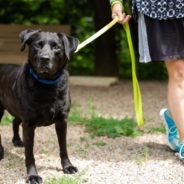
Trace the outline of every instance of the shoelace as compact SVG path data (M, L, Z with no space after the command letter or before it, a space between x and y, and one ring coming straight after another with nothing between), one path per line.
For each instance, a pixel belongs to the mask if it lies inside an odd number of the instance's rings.
M174 134L178 132L176 131L178 131L176 126L174 124L169 130L169 134Z
M179 155L179 156L183 161L184 159L184 148L183 150L184 146L184 142L183 142L180 148Z

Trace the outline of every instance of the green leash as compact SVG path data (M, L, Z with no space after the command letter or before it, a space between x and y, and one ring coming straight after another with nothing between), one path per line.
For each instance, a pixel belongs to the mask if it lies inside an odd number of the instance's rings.
M127 23L123 25L123 26L125 30L129 47L132 64L132 74L133 88L134 104L134 108L136 116L137 123L140 129L143 130L144 121L143 120L142 102L142 99L139 85L136 74L136 63L135 54L132 41L131 34L129 26L129 23ZM77 52L88 44L93 41L104 33L117 23L119 19L118 17L115 17L110 23L105 26L100 30L83 42L79 44L75 52L75 53Z
M118 17L115 17L112 21L105 26L93 35L78 45L77 49L76 49L75 53L77 52L88 44L93 41L104 33L117 23L119 19Z
M129 23L127 23L123 25L123 26L125 30L129 47L130 53L132 64L132 76L133 86L134 102L134 108L136 116L136 118L138 125L141 130L143 130L144 121L143 118L142 101L142 99L139 84L137 79L136 70L136 62L134 49L132 41L131 33L130 30Z

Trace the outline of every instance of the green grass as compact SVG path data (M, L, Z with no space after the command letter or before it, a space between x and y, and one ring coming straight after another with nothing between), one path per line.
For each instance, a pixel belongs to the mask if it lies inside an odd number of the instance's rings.
M48 180L43 183L45 184L80 184L80 180L79 182L78 177L77 179L66 176L64 176L60 178L53 178Z
M87 119L83 117L80 112L78 108L74 105L73 105L69 114L68 121L72 124L83 124L86 120Z
M1 120L1 125L7 125L11 124L14 118L15 117L11 116L8 112L5 112Z
M148 146L145 144L144 144L141 152L136 154L134 158L135 163L138 165L142 165L149 160L150 155L150 151Z
M87 122L85 125L86 127L86 131L90 133L93 136L106 136L110 138L114 138L122 136L135 136L139 135L139 130L138 132L137 126L134 120L132 119L126 118L119 120L112 118L106 118L95 115L93 115Z
M61 178L53 178L49 180L48 179L45 183L44 181L44 184L77 184L81 183L72 178L65 176Z
M81 124L85 126L87 132L92 136L106 136L110 138L114 138L122 136L130 136L134 137L135 136L140 135L140 131L139 131L136 123L134 120L127 117L123 119L119 120L114 118L105 118L100 116L92 109L91 113L89 117L84 117L80 114L79 110L75 107L73 107L69 116L69 122L73 124Z
M164 125L162 124L158 125L160 126L150 127L148 130L148 132L151 133L164 133L165 135L166 130Z
M98 147L101 147L106 145L107 144L103 141L98 141L92 144L96 146Z
M86 183L86 181L83 177L85 173L84 169L83 171L78 174L72 175L65 175L61 177L55 178L57 177L49 179L43 182L43 184L79 184Z

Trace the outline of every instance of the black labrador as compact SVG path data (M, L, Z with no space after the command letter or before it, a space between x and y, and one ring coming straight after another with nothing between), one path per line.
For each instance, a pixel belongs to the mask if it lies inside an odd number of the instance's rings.
M77 172L77 168L72 165L68 157L66 144L67 124L67 118L70 107L70 99L68 79L69 75L67 69L67 64L70 59L71 55L76 49L79 42L76 38L66 35L63 33L58 33L44 32L40 30L25 30L20 33L20 37L22 44L21 50L23 51L27 44L29 48L27 61L22 66L14 65L0 65L0 118L2 118L5 109L15 117L13 121L13 131L14 135L12 140L15 146L25 146L25 162L27 170L27 180L32 184L38 183L38 184L42 183L42 179L37 172L33 150L34 142L34 132L36 127L43 126L47 126L55 123L55 127L58 139L60 150L61 165L62 165L64 173L68 173L71 174ZM1 141L1 136L0 138L0 159L4 158L4 150ZM23 142L19 135L19 126L22 122L23 130Z

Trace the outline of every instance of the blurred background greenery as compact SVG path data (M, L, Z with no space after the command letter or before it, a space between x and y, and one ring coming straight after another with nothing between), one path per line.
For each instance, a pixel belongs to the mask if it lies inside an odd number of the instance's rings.
M77 37L81 42L111 21L111 12L109 2L109 0L81 0L79 1L69 0L11 0L0 0L0 24L25 24L29 25L36 24L45 24L49 25L58 24L69 24L71 27L71 35ZM95 41L84 48L78 53L74 55L72 60L69 65L70 74L75 75L87 75L110 76L117 76L126 79L131 79L131 62L125 33L121 25L116 25L109 31ZM143 79L162 80L167 79L167 73L163 62L157 62L146 64L141 64L137 62L137 74L139 79ZM130 23L134 45L137 57L138 59L138 55L137 48L138 50L137 25L136 21L132 19ZM131 0L126 0L125 8L128 13L131 13Z

